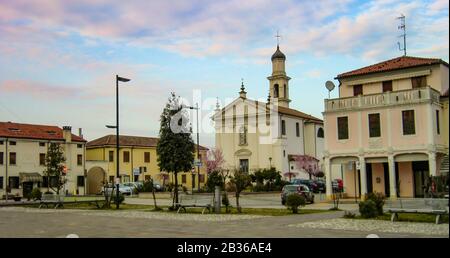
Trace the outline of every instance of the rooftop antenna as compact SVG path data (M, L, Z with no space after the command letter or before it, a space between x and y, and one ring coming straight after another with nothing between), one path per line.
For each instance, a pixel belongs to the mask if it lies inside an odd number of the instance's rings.
M398 37L403 37L403 48L401 48L401 46L400 42L397 42L399 47L400 52L401 51L404 51L404 56L406 56L406 32L405 17L402 13L400 17L397 17L397 19L400 19L400 25L398 27L399 30L402 30L403 34Z

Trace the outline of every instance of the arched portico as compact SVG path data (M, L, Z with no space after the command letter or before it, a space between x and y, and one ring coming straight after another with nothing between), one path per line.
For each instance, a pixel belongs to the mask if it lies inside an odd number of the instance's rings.
M88 170L87 177L88 194L98 194L102 192L103 181L104 183L106 179L106 173L104 169L100 167L97 166L92 168Z

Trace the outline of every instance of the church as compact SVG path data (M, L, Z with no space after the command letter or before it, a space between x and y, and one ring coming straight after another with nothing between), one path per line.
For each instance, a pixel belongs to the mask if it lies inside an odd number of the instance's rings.
M323 157L324 137L323 120L289 107L291 101L289 93L289 82L290 78L286 73L285 68L286 56L282 53L278 44L275 53L271 56L272 66L272 74L267 78L269 82L269 94L267 100L253 100L248 98L243 81L238 97L222 109L217 103L213 118L215 129L215 147L222 150L225 162L225 169L239 169L250 173L256 170L273 167L282 174L284 180L299 178L309 179L320 171Z

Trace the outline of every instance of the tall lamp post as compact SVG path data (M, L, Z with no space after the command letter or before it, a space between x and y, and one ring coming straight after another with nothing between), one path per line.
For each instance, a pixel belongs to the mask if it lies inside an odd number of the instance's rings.
M196 114L197 134L197 158L198 162L200 160L199 147L199 124L198 113L199 109L198 104L197 102L194 108L194 106L187 106L183 105L184 108L188 108L192 110L196 110ZM200 181L199 176L200 178L200 165L197 164L198 182L198 190L200 190ZM194 190L194 173L192 173L192 190Z
M119 146L120 148L119 139L119 81L122 82L127 82L131 80L117 75L116 76L116 125L114 126L108 125L105 127L112 129L116 129L116 183L116 209L119 209L119 197L118 199L119 193L119 181L120 183L119 174L119 164L120 166L119 157Z

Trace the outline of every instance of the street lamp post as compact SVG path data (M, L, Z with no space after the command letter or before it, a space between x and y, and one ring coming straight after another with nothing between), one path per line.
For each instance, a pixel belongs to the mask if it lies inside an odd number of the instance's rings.
M119 209L119 197L118 199L119 193L119 164L120 166L119 157L119 150L120 146L119 141L119 81L122 82L127 82L131 80L117 75L116 76L116 126L112 126L108 125L106 126L107 128L116 129L116 183L116 209Z
M199 110L198 103L196 103L196 106L184 106L183 104L183 107L188 108L192 110L196 110L196 114L197 134L197 158L198 162L200 160L199 147L199 123L198 112ZM200 176L200 167L197 163L198 182L198 190L200 190L200 182L199 178ZM194 173L192 173L192 190L194 190Z

